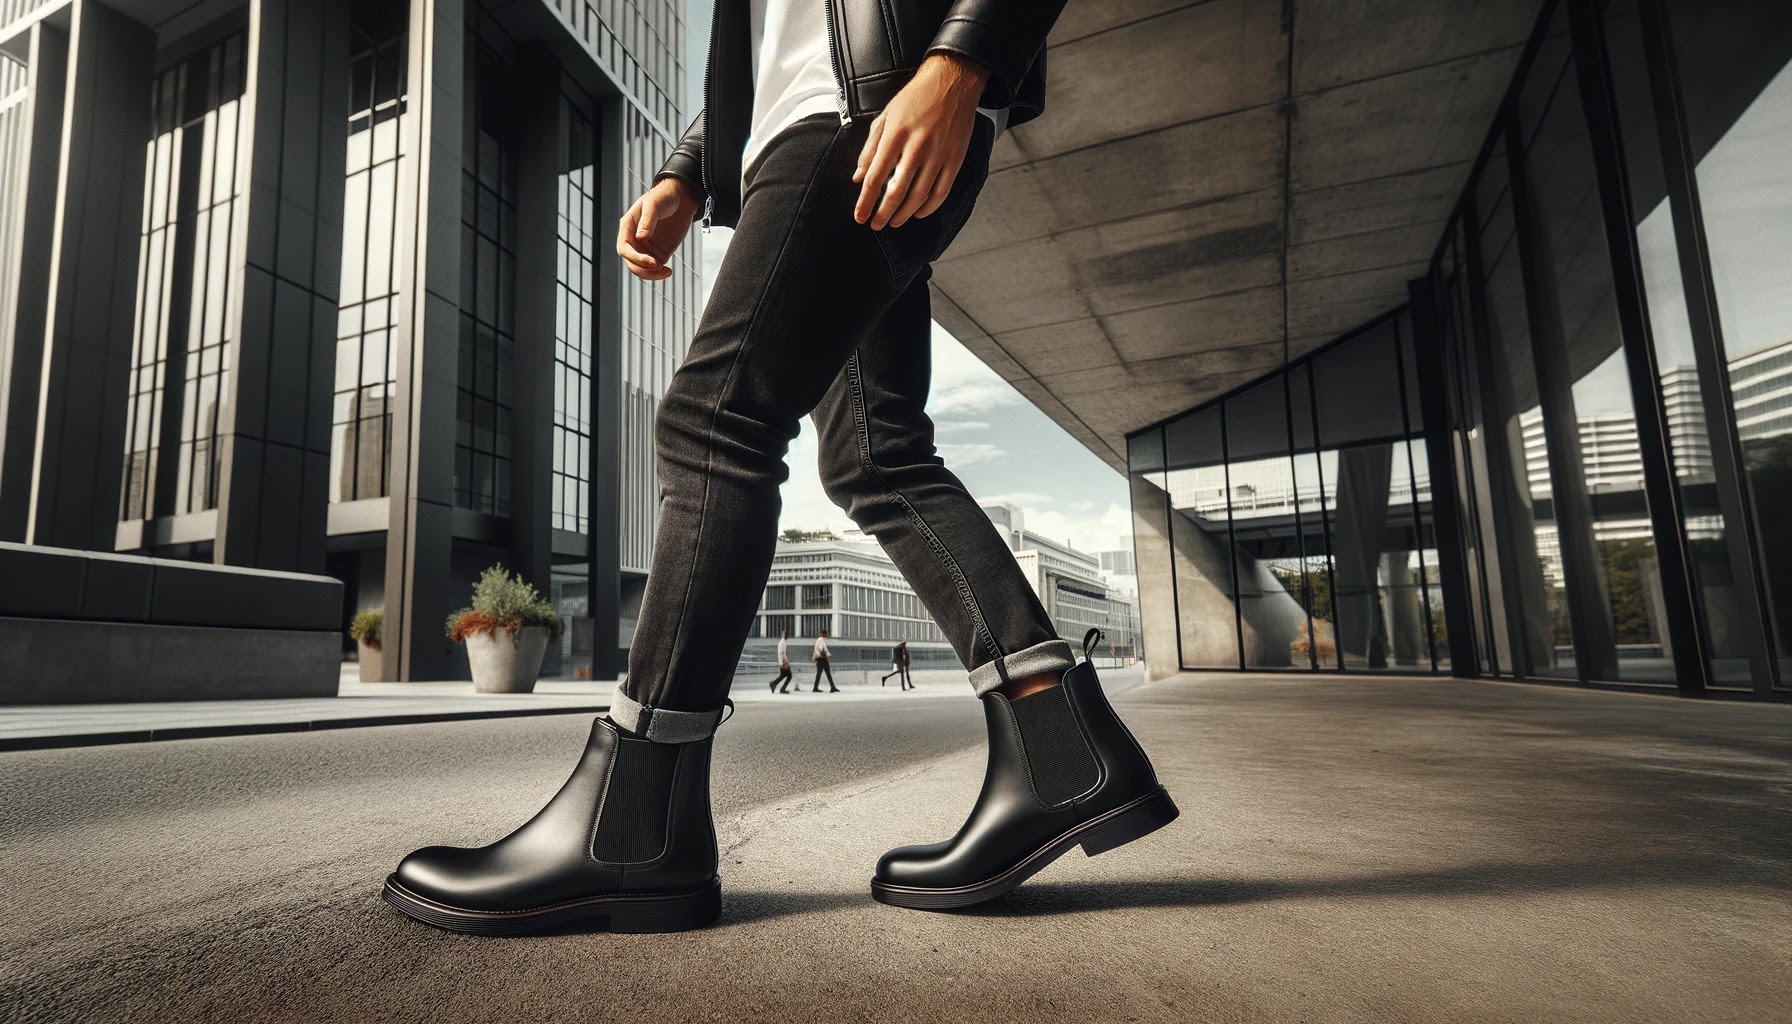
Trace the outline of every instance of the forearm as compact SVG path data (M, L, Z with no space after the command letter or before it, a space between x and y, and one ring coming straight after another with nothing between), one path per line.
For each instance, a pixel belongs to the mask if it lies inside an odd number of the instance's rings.
M989 104L1002 107L1010 102L1064 7L1066 0L954 0L926 52L930 56L937 53L958 55L988 69Z

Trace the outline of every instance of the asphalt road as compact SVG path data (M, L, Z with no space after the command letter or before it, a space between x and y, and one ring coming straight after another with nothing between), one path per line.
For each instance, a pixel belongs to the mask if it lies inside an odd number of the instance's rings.
M236 942L216 939L284 924L297 917L342 915L375 922L397 936L418 934L375 902L384 875L403 853L422 844L488 842L527 818L563 781L586 741L591 715L571 715L19 752L0 755L0 968L0 1020L187 1019L285 1014L295 1009L229 989L254 989L281 973L307 975L321 965L297 963L219 962ZM718 821L738 819L760 804L895 775L983 743L979 704L961 688L929 687L917 693L844 699L810 694L741 703L717 747L712 790Z
M910 912L872 902L866 885L876 857L892 845L950 836L975 796L983 768L980 708L960 687L747 699L718 742L715 794L725 893L718 927L671 935L571 934L492 940L441 932L397 915L376 894L391 865L419 844L489 842L529 816L564 779L588 731L586 715L361 729L0 754L0 1022L726 1021L732 1024L827 1022L1353 1022L1759 1022L1792 1020L1792 853L1792 708L1460 680L1202 674L1142 686L1103 674L1183 816L1160 832L1093 859L1071 852L1008 897L956 914Z

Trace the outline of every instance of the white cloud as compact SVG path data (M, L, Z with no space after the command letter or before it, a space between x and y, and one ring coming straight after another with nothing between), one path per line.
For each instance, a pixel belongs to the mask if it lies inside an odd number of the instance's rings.
M1079 550L1087 552L1131 548L1131 512L1119 503L1111 503L1098 514L1066 512L1040 505L1014 501L1022 508L1026 530L1046 538L1066 543Z
M994 500L1007 501L1023 508L1031 506L1043 506L1052 504L1054 500L1051 495L1028 491L1020 491L987 496L987 500Z
M936 432L983 430L988 430L991 426L990 422L983 420L935 420Z
M937 381L927 407L929 413L937 417L948 417L965 413L986 413L990 410L1020 404L1024 399L1011 385L992 374L988 379L963 378L942 386Z
M940 443L936 445L937 451L948 467L964 466L1001 459L1006 453L999 445L980 442L959 444L951 443Z

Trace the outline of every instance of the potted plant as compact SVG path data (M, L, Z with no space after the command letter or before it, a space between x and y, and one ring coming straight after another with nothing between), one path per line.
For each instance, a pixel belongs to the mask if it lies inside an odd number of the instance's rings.
M381 644L381 632L383 624L383 609L362 610L353 617L349 630L350 636L357 642L358 652L359 678L362 683L378 681L383 677L383 658Z
M449 639L466 645L476 693L531 693L538 677L548 641L558 638L562 626L554 609L531 584L507 572L502 565L494 565L483 572L475 586L472 604L451 614L447 622Z

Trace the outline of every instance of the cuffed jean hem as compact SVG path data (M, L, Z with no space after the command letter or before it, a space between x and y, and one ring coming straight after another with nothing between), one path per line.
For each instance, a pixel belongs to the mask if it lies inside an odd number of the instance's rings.
M629 697L619 685L612 699L609 717L617 726L638 737L657 743L673 744L691 742L712 736L723 718L727 706L706 712L689 712L647 707Z
M1076 665L1073 646L1063 638L1043 642L1003 657L1000 661L1009 678L1021 678L1047 672L1061 674ZM980 697L999 688L1004 681L995 661L975 667L970 674L970 680L976 694Z

